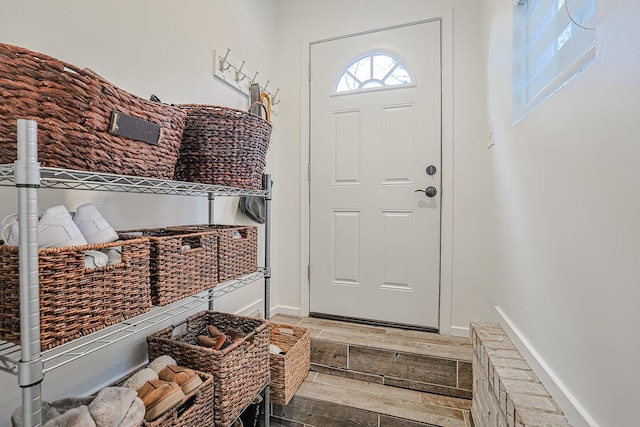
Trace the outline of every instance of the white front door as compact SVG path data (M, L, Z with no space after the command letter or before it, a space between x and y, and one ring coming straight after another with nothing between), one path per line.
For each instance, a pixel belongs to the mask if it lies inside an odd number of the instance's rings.
M310 122L310 309L311 313L438 328L440 283L441 105L441 61L440 20L434 20L315 43L311 45ZM392 71L393 64L393 57L401 67ZM414 192L432 187L428 192Z

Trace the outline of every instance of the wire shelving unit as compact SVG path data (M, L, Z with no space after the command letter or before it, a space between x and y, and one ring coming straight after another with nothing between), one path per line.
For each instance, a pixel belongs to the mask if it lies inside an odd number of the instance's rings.
M45 373L78 359L168 320L175 319L207 303L211 305L214 300L264 278L264 317L269 318L270 304L271 176L263 175L263 190L258 190L103 173L96 173L55 168L41 167L37 160L37 123L30 120L18 120L17 142L18 154L15 164L0 164L0 186L16 186L18 193L18 203L20 259L20 345L0 340L0 370L16 375L22 392L23 427L42 426L42 414L41 385ZM163 307L155 307L149 312L48 351L41 352L40 339L39 272L37 234L39 188L139 193L207 197L210 201L219 196L257 196L265 198L265 253L264 266L254 273L217 285L212 289ZM263 425L269 427L269 383L263 388ZM209 215L212 223L212 211L210 206Z

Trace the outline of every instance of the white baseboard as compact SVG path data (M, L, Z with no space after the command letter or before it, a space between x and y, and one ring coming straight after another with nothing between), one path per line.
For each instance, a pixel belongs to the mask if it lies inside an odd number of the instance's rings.
M277 314L281 314L295 316L301 316L301 309L298 307L294 307L278 305L271 308L271 312L270 314L271 316L275 316Z
M264 301L261 299L259 299L247 305L236 311L236 314L244 316L261 317L263 313L264 307Z
M451 326L450 330L450 334L451 336L468 338L470 335L469 327L468 327Z
M564 412L570 424L576 427L599 427L598 425L567 387L562 383L558 377L526 338L499 306L493 307L497 313L498 322L525 359L531 368L553 398Z

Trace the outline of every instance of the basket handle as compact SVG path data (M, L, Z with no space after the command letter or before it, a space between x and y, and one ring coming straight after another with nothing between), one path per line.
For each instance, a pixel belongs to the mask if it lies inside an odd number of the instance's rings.
M270 117L270 113L266 106L261 102L259 101L257 101L253 103L249 109L249 112L252 112L251 111L254 106L259 106L263 108L261 109L264 109L267 120L270 121L269 119Z
M264 105L266 105L266 118L268 122L271 122L271 113L272 103L271 98L268 93L264 92L260 94L260 102Z

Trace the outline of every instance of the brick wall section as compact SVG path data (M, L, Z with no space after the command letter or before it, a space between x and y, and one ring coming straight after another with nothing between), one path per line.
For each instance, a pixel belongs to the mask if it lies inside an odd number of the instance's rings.
M471 323L471 338L474 351L473 358L473 395L471 411L475 427L528 427L533 426L566 427L570 426L561 410L530 368L527 363L500 326L496 323Z

